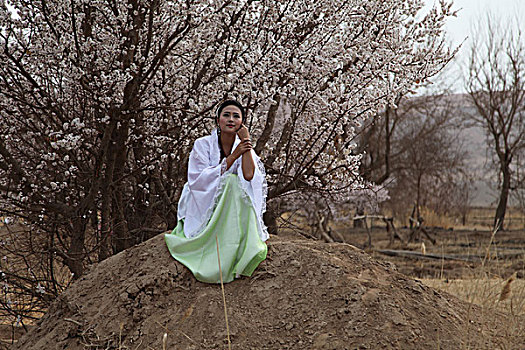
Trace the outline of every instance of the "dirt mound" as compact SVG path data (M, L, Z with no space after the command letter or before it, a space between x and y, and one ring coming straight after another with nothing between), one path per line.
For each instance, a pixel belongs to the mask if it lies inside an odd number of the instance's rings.
M449 295L441 293L395 271L393 266L373 260L365 253L347 244L333 244L271 236L268 260L262 263L251 278L244 278L225 285L233 349L431 349L488 348L476 334L487 331L476 318L477 309ZM116 255L97 265L84 277L70 286L36 327L19 341L17 349L162 349L162 334L168 332L168 349L193 349L226 348L226 334L220 285L198 283L189 271L170 256L161 234L140 245Z

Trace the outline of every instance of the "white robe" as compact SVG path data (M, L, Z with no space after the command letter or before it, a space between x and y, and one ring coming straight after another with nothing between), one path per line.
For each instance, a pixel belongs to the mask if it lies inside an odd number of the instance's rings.
M178 205L178 220L184 219L184 233L186 237L191 238L200 234L203 230L211 217L223 190L226 176L233 173L238 175L240 187L245 195L246 202L253 207L257 216L259 236L265 242L268 238L267 229L263 222L263 214L266 209L267 183L265 177L265 169L260 159L252 149L251 153L255 164L254 176L251 181L245 180L242 171L242 157L238 158L227 171L225 158L220 163L220 153L218 141L217 128L210 135L197 139L190 154L188 168L188 181L184 186ZM234 150L241 141L237 136L231 150Z

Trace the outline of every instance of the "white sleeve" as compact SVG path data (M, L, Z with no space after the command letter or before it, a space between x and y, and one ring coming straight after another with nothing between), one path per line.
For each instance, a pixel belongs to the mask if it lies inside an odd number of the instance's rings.
M214 198L219 185L221 176L225 169L226 164L225 160L216 166L210 165L210 150L207 140L203 139L197 139L190 154L188 168L188 191L185 211L184 232L187 237L192 237L198 234L207 219L214 204Z

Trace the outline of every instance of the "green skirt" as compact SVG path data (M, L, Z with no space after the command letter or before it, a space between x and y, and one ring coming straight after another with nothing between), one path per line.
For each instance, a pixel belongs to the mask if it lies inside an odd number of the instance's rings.
M173 257L191 270L197 280L208 283L220 283L219 267L218 263L216 237L218 239L223 282L230 282L240 275L250 276L258 265L267 257L267 245L260 239L256 214L252 204L248 204L240 187L238 176L232 174L227 176L226 182L214 211L204 230L197 237L187 238L183 233L183 220L179 220L175 229L170 233L165 235L165 239L168 249Z

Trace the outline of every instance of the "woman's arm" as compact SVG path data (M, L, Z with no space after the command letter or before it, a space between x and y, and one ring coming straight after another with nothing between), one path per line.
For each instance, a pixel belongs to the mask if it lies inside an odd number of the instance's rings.
M252 142L248 139L238 144L234 151L230 155L226 157L226 169L229 169L238 158L242 156L242 170L244 178L249 181L253 178L255 170L255 164L252 157L251 152L252 147L251 143Z
M255 171L255 164L253 159L251 150L252 148L251 141L249 140L245 140L247 141L242 141L249 143L249 150L246 151L242 156L242 170L245 180L250 181L253 179Z
M241 142L237 148L241 148L242 154L242 170L245 181L250 181L253 179L255 171L255 165L251 150L252 150L252 146L249 132L246 126L242 125L237 134L241 140Z

